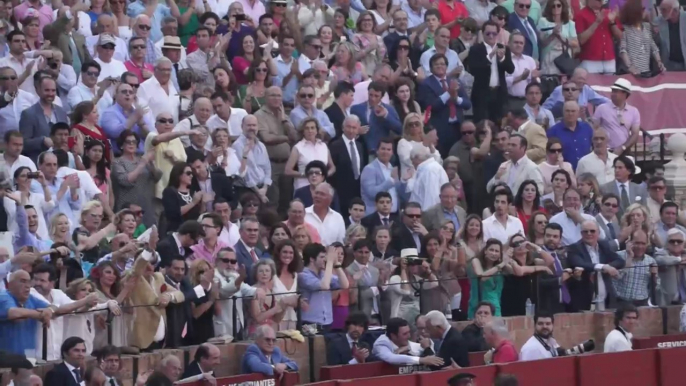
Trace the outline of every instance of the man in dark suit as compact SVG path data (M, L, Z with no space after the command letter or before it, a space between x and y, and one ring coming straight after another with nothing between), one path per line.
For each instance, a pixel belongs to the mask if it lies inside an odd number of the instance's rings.
M235 244L234 248L239 266L243 266L248 274L248 276L245 281L246 283L251 285L255 283L255 278L252 272L252 265L261 258L264 252L256 247L259 237L259 224L257 220L250 218L246 218L241 221L239 231L240 237L239 241Z
M463 339L459 331L451 326L444 314L440 311L430 311L426 316L426 327L432 339L441 339L437 347L434 347L437 352L437 356L443 359L444 365L449 367L454 363L463 368L469 366L469 356L466 343ZM434 368L435 371L441 368Z
M534 20L529 16L532 0L515 0L514 11L508 16L507 25L507 30L511 32L517 30L525 37L524 55L531 56L537 61L539 60L539 51L538 32Z
M198 222L194 220L190 220L181 224L177 232L167 235L163 240L158 243L156 250L160 256L162 266L168 266L173 258L178 257L187 258L193 253L190 247L196 244L201 237L204 237L204 231L202 225Z
M327 344L327 365L332 366L336 365L357 364L365 363L369 361L370 350L369 347L374 343L368 341L369 336L365 334L369 324L369 318L362 312L356 311L349 314L345 322L346 332L344 335L339 335L331 339Z
M421 238L428 233L421 221L422 213L421 206L415 202L410 202L405 205L400 221L394 222L391 228L391 236L393 250L400 251L407 248L414 248L419 252L421 249Z
M213 195L215 199L220 197L231 203L238 199L234 193L233 182L226 174L225 170L219 166L215 168L209 167L202 154L194 151L188 154L187 163L192 168L194 176L193 183L195 190L202 191L208 194ZM207 201L207 211L211 213L213 201ZM206 183L209 178L210 184Z
M45 379L45 385L56 386L80 386L83 379L83 371L85 362L86 348L84 340L79 337L68 337L62 344L60 349L63 361L63 363L57 365L46 374Z
M460 124L464 117L464 110L469 110L472 106L469 96L461 85L458 79L448 79L447 75L448 63L447 57L443 54L433 54L429 62L432 73L418 86L417 99L425 110L430 109L430 115L429 124L436 128L439 140L436 146L443 159L447 157L452 146L459 140Z
M198 347L195 353L194 360L186 367L181 379L183 379L202 374L210 374L214 377L214 368L220 364L221 354L220 350L215 345L208 343L204 343Z
M353 85L348 82L339 82L334 90L335 101L326 109L324 111L327 115L334 126L336 135L332 140L341 137L343 130L343 122L348 114L353 103L355 90Z
M505 79L505 73L511 74L515 69L509 48L499 43L495 43L499 30L499 26L490 20L481 25L484 38L484 42L473 45L468 56L468 66L474 78L474 82L472 94L472 100L474 115L474 121L478 122L483 119L489 119L498 123L503 116L503 107L507 101L507 85ZM490 77L495 69L497 76Z
M616 294L610 278L619 276L619 270L625 267L625 263L605 240L599 240L600 233L597 222L589 220L581 224L582 239L578 242L568 246L568 263L576 271L583 269L579 281L568 281L571 298L570 306L574 311L585 310L590 310L592 303L596 302L596 310L602 310L615 307Z
M361 219L361 224L368 230L368 234L371 236L372 231L378 226L382 226L389 227L397 220L397 216L391 213L392 203L392 198L389 192L380 192L376 194L375 201L376 211Z
M333 164L336 165L336 173L329 178L329 181L339 195L340 208L348 208L351 200L361 195L360 180L361 171L368 164L368 155L362 143L358 138L360 127L360 119L354 115L348 115L343 122L343 136L329 143L329 148Z
M552 267L548 267L552 270L553 275L542 273L539 279L540 290L538 291L539 301L537 306L537 310L542 310L552 314L566 312L572 312L570 305L571 301L569 290L568 282L572 280L576 280L580 279L580 269L573 279L573 270L570 268L566 258L566 253L561 244L562 235L563 229L558 223L549 223L546 227L544 233L544 249L554 258L554 263Z
M35 162L40 153L52 147L53 143L50 137L50 131L52 124L59 122L70 123L66 111L61 107L53 104L57 93L57 85L55 80L47 76L39 78L36 84L36 90L39 97L39 101L29 108L21 112L19 123L19 129L24 137L24 144L23 153Z
M398 41L402 37L409 37L408 28L408 13L404 10L397 10L392 14L394 31L389 33L383 38L384 44L387 48L388 52L393 52L394 48Z
M599 213L595 217L596 220L600 228L603 232L614 251L622 250L626 248L624 243L629 236L632 228L627 228L626 230L622 230L619 224L616 216L618 212L620 199L614 193L607 193L603 194Z
M198 297L186 274L187 269L184 256L175 256L165 268L165 280L166 284L183 293L185 301L181 303L169 303L166 308L167 322L167 332L165 338L165 347L170 348L175 348L185 344L193 344L192 316L191 301L197 299ZM209 288L211 282L202 275L201 280L204 289Z
M378 146L381 139L395 134L402 135L402 123L397 112L394 107L389 104L382 102L382 100L387 91L386 83L377 81L372 81L369 85L367 90L368 96L367 102L360 103L351 107L351 113L358 117L362 126L368 126L367 132L363 134L363 139L370 154L375 154Z
M353 224L361 224L361 220L364 218L366 211L366 205L362 199L358 197L351 199L349 204L348 211L348 216L345 216L344 219L346 229Z
M58 12L56 21L45 26L43 30L43 35L49 38L52 47L58 48L63 53L63 63L70 65L74 68L76 74L80 74L80 65L92 60L91 56L86 46L85 38L81 33L74 29L74 25L77 19L74 17L66 17L70 7L62 7ZM77 3L71 9L72 15L76 15L80 11L88 12L88 7L83 5L83 3ZM82 9L74 9L79 6Z
M631 181L632 177L637 174L637 169L635 164L632 159L624 155L619 155L613 162L615 180L608 182L601 186L601 192L603 195L611 193L619 197L619 209L617 213L617 218L621 219L626 209L631 205L635 203L639 203L645 207L648 195L646 188Z

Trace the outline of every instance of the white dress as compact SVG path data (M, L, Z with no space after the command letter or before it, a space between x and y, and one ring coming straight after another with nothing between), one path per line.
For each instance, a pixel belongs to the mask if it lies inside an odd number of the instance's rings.
M298 275L296 272L291 288L287 288L281 281L278 276L274 276L273 282L273 287L272 292L275 294L283 294L277 297L277 301L278 300L283 297L294 296L294 294L298 289L297 282L298 284ZM297 316L294 308L288 307L285 312L283 317L279 325L279 330L291 330L296 328L297 320Z
M309 142L303 139L296 144L294 148L298 150L299 156L297 163L298 170L301 174L305 172L306 166L311 162L317 160L321 161L326 165L328 165L329 154L329 150L325 143L318 139L317 138L316 143ZM309 186L309 183L306 177L294 178L294 190L305 186Z
M132 36L132 31L130 27L128 26L119 26L118 29L118 33L120 38L128 42L128 41Z

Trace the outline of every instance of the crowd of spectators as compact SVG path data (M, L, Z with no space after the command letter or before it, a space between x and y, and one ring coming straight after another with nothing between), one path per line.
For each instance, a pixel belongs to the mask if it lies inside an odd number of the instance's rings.
M231 340L254 340L241 361L241 372L274 375L297 370L297 364L278 349L276 336L298 337L300 333L328 333L327 361L340 365L375 360L434 368L470 366L467 352L489 350L489 363L531 359L542 350L553 354L552 321L555 313L621 308L612 348L622 349L636 315L634 306L684 304L683 262L686 221L660 163L635 164L634 150L641 133L641 111L631 104L632 82L668 71L685 71L686 13L675 0L644 6L640 0L570 0L300 0L89 0L5 0L0 9L0 131L0 350L45 360L65 360L45 378L48 386L65 377L94 384L116 378L120 354L201 344L183 375L177 358L166 357L153 375L143 374L139 384L197 376L209 379L220 358L216 345ZM508 338L501 317L535 314L537 339L518 351ZM599 94L588 82L599 75L612 77L611 93ZM85 371L83 357L95 355L102 366ZM475 321L460 334L450 321ZM368 326L385 326L385 334L369 336ZM29 382L30 373L17 371L15 379Z

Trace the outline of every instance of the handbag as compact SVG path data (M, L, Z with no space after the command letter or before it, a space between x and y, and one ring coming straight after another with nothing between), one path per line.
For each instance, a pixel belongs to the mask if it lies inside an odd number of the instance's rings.
M573 58L570 54L571 49L568 43L568 41L560 39L562 44L563 52L557 57L553 61L557 68L564 74L570 77L573 75L574 68L578 67L580 62L576 59Z

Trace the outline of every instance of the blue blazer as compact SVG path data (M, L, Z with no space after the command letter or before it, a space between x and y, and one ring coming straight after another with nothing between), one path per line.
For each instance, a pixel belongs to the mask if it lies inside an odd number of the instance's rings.
M39 154L48 149L43 142L45 138L50 136L51 127L48 123L39 101L38 103L21 112L19 122L19 129L24 139L23 154L36 162ZM53 104L53 110L57 122L70 123L66 111L61 107Z
M455 128L455 124L449 122L450 114L450 104L457 106L457 114L458 122L463 121L465 110L469 110L472 106L471 100L462 84L458 91L458 96L461 100L461 103L449 100L445 104L441 98L445 91L436 76L430 75L419 85L417 93L417 99L424 110L431 108L431 116L429 122L437 131L439 142L437 147L443 158L448 157L448 153L453 144L460 139L459 130Z
M248 276L245 282L250 285L253 285L255 281L255 278L252 272L253 259L249 252L239 238L239 241L235 244L234 248L236 255L238 263L239 264L244 266L246 270ZM256 256L257 254L258 259L263 258L263 251L255 247Z
M533 47L534 41L532 41L529 35L529 29L524 26L519 17L514 11L508 17L506 29L511 32L515 30L519 30L525 38L525 45L523 53L526 55L533 57ZM528 22L535 33L539 33L537 29L536 24L531 17L527 17ZM534 57L535 61L540 58Z
M252 343L247 349L244 354L241 365L241 374L248 374L259 373L268 376L274 376L274 369L270 366L282 363L286 364L288 370L296 372L298 371L298 367L295 361L283 355L278 347L275 347L271 357L271 361L269 361L256 344Z
M386 178L383 171L381 162L377 159L366 166L362 171L360 179L361 181L361 195L367 209L366 213L367 215L375 212L375 198L376 194L383 191L386 192L395 186L398 199L400 199L401 186L403 185L400 179L394 182Z
M382 105L388 110L388 114L386 118L381 118L376 116L372 110L369 115L369 121L367 118L368 103L364 102L351 107L351 113L359 117L362 126L369 125L370 127L369 132L364 136L364 140L367 146L368 151L375 152L378 146L380 139L390 136L391 131L402 136L402 124L396 110L390 105L382 102Z

